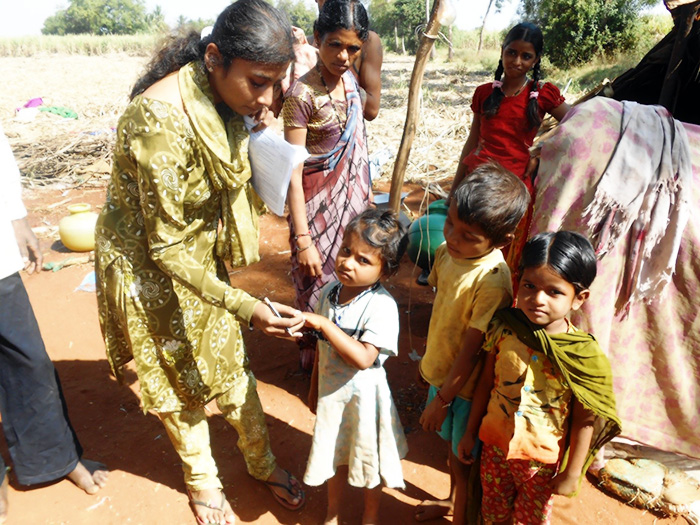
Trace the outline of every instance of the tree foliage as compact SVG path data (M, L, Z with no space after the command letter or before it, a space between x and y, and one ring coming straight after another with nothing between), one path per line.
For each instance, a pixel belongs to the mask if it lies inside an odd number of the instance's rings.
M318 15L317 7L308 7L303 0L277 0L276 7L287 15L291 24L304 30L305 34L309 37L313 34L313 25Z
M545 44L545 52L553 65L562 68L567 68L588 62L592 57L603 55L609 56L616 52L630 49L634 46L639 12L644 7L655 4L655 0L522 0L521 11L522 17L539 25L543 31Z
M69 6L56 12L45 20L42 33L59 35L72 34L130 34L159 31L166 28L162 12L158 7L151 13L147 13L144 0L69 0Z
M426 0L371 0L368 11L371 19L371 26L377 33L386 38L396 33L398 37L403 38L407 49L414 52L417 47L419 39L416 35L417 28L426 23Z

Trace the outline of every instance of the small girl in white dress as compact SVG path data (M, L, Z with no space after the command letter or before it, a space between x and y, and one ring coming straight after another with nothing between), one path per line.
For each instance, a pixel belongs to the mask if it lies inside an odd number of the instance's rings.
M403 229L393 213L371 208L358 215L347 225L335 265L338 281L328 283L322 290L316 313L304 313L307 327L317 331L319 338L309 397L310 406L317 412L312 446L304 481L309 486L319 486L328 480L328 508L325 524L337 523L346 475L349 485L366 489L362 524L378 523L382 484L392 488L404 488L401 461L407 451L405 436L390 392L383 364L388 357L398 353L399 316L396 302L378 280L396 272L405 245Z

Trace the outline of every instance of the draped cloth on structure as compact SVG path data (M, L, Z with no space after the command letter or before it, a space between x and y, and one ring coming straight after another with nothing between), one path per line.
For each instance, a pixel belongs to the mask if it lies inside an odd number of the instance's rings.
M591 288L591 296L580 311L572 313L572 322L595 336L612 365L618 414L622 421L624 436L655 447L700 458L700 348L700 318L697 312L697 298L700 293L700 216L691 214L681 234L670 281L646 301L633 300L625 312L619 298L624 297L628 256L636 244L636 236L620 236L598 263L598 276ZM622 126L622 103L598 97L575 108L543 146L538 178L532 233L564 229L576 231L590 237L594 234L583 211L592 203L602 177L619 143ZM687 136L691 173L687 188L688 209L695 210L700 202L700 126L681 124ZM652 158L645 148L661 148L663 144L643 142L638 153L640 157Z

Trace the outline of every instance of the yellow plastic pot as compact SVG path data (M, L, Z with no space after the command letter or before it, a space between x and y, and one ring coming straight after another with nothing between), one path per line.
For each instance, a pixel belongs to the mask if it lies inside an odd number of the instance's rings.
M91 204L83 203L68 205L67 209L71 213L59 221L59 235L62 242L70 251L83 252L94 250L95 244L95 238L94 234L96 222L98 215L91 211Z

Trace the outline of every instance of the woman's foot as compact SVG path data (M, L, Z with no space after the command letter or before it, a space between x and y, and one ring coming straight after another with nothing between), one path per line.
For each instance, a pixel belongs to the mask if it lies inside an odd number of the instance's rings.
M67 475L67 478L77 486L88 494L93 495L106 485L108 474L107 467L103 464L98 462L85 459L81 459L72 472Z
M235 516L230 505L221 489L204 489L197 491L188 491L189 502L197 521L201 525L217 524L224 525L235 524Z
M299 481L287 471L277 466L270 476L264 482L278 503L290 510L298 510L305 504L305 494Z
M451 515L453 511L453 505L450 499L444 500L425 500L416 506L415 515L416 521L428 521Z

